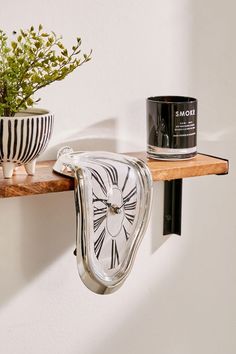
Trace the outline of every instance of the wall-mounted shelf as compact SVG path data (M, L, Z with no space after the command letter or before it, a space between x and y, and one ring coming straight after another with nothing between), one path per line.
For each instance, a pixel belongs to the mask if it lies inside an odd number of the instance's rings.
M4 179L0 168L0 198L6 198L20 196L43 194L73 190L73 179L56 174L52 170L55 161L43 161L37 163L36 172L35 176L27 176L24 169L20 167L17 170L15 175L10 179ZM166 181L182 179L187 177L191 177L218 174L224 174L228 173L228 161L226 160L202 154L199 154L194 158L190 160L174 162L159 161L146 158L146 153L142 152L140 153L132 153L129 155L137 156L145 160L150 168L154 181Z

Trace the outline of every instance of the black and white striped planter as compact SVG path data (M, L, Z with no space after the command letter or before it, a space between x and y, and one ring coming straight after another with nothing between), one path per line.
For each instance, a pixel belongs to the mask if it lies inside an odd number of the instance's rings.
M49 111L41 109L28 109L28 110L20 113L13 117L0 117L0 165L2 165L4 177L7 178L11 178L15 167L20 165L24 165L26 172L30 175L34 175L35 171L36 158L46 149L52 133L54 119L54 115Z

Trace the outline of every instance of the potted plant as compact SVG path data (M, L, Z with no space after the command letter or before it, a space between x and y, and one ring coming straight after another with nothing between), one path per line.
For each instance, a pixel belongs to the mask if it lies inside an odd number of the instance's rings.
M34 99L34 95L38 90L51 84L52 82L62 80L77 68L91 59L91 52L88 54L80 54L81 39L77 38L76 43L71 50L66 49L62 42L62 37L58 36L53 32L48 33L44 31L41 24L36 30L33 26L26 30L21 29L17 32L13 32L13 40L9 41L7 35L0 29L0 165L2 165L5 178L10 178L15 167L23 164L28 174L33 175L35 172L35 165L36 159L45 149L51 136L53 125L54 116L49 110L45 110L32 108L41 99Z

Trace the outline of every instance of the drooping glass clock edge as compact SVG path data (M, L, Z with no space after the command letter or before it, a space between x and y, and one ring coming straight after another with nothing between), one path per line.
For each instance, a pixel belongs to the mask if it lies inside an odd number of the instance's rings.
M66 154L59 157L57 162L54 167L54 171L71 177L75 176L75 195L76 209L78 218L77 223L77 264L79 273L82 280L87 287L94 292L100 294L108 294L117 290L123 283L131 271L136 255L147 226L150 214L152 191L152 177L149 170L143 161L137 158L119 154L107 152L102 152L97 151L93 152L75 152ZM81 167L78 162L84 159L94 157L94 156L104 158L125 161L133 166L136 170L142 185L142 193L144 209L144 213L142 222L140 226L136 231L134 237L134 241L130 250L124 269L114 277L110 279L103 279L93 270L89 261L88 248L89 231L87 213L89 203L86 197L86 191L84 171L81 162Z

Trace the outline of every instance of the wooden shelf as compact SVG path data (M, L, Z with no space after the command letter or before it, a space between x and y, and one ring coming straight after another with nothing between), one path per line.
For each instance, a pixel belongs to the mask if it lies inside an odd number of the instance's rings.
M14 176L10 179L4 179L1 168L0 169L0 198L4 198L20 196L43 194L73 190L74 186L74 182L72 178L61 176L53 172L52 169L55 161L42 161L37 163L35 176L27 176L23 167L18 168ZM194 158L190 160L170 162L148 159L145 153L141 152L142 153L130 153L130 155L139 157L146 161L147 164L151 171L154 181L180 179L190 177L218 174L228 174L228 161L223 159L218 158L202 154L199 154Z

